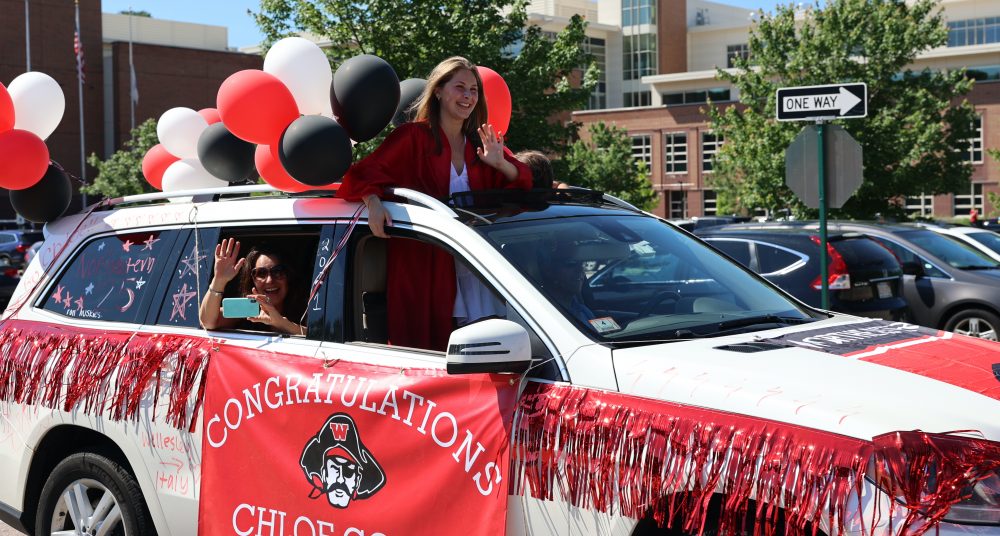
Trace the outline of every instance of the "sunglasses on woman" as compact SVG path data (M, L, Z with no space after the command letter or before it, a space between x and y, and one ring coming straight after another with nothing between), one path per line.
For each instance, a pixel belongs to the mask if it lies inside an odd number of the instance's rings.
M269 274L272 279L282 279L286 278L288 274L287 266L279 264L269 268L265 267L259 267L252 269L250 273L253 278L259 280L266 280Z

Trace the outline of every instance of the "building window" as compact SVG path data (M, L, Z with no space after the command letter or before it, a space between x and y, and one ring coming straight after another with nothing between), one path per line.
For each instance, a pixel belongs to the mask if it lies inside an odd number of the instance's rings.
M710 89L684 92L666 93L661 95L663 104L670 106L675 105L704 103L710 100L713 102L723 102L731 100L731 90L727 88L714 88Z
M948 47L957 47L987 44L1000 42L1000 16L952 21L948 22Z
M973 137L969 139L969 146L968 161L973 164L983 164L983 115L977 115L973 121Z
M727 68L731 68L735 67L735 63L737 58L747 59L749 55L749 49L748 44L744 43L743 44L731 45L727 45Z
M647 91L641 91L639 92L628 92L624 93L624 103L625 107L632 107L651 106L651 94Z
M687 147L687 134L682 132L664 133L664 151L665 173L670 174L680 174L687 173L688 154Z
M970 67L966 69L966 77L978 81L993 81L1000 80L1000 65L990 65L988 66L980 66Z
M703 132L701 136L702 146L702 171L705 173L711 173L713 170L713 164L714 158L723 144L723 137L710 132Z
M687 192L682 190L673 190L667 192L669 205L668 210L668 218L687 218Z
M603 109L607 107L606 76L606 43L605 39L589 37L585 37L584 44L584 50L592 56L600 72L598 80L590 96L588 104L588 109Z
M631 137L632 143L632 157L636 162L641 161L645 162L647 172L651 171L652 155L651 135L636 135Z
M648 34L627 35L623 36L623 76L625 80L637 80L644 76L656 74L657 64L656 34Z
M651 25L656 24L656 0L622 0L621 4L622 8L622 27L641 25Z
M934 196L923 194L918 196L907 197L905 203L905 210L908 215L915 217L921 216L924 217L929 217L933 215L933 202Z
M953 199L953 216L969 216L971 209L976 209L979 214L983 214L984 209L983 196L983 185L974 183L970 185L970 190L966 193L955 193Z
M715 190L703 190L703 215L708 216L713 216L717 215L717 195Z

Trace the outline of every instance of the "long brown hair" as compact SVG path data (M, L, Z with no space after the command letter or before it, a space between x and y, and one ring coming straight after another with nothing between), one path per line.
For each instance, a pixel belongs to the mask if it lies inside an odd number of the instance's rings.
M439 132L441 108L440 101L436 98L435 91L449 82L458 71L462 69L470 71L475 77L479 93L479 97L471 115L463 123L462 130L467 140L471 141L476 148L482 145L477 129L488 121L488 110L483 88L482 79L475 65L466 58L458 56L453 56L442 61L434 68L429 76L423 92L415 105L416 113L413 121L426 121L430 126L436 145L437 153L443 149Z

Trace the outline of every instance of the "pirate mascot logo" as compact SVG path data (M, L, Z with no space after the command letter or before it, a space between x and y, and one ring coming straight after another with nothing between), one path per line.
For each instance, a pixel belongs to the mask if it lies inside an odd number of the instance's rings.
M369 498L385 485L386 479L382 469L361 441L355 423L347 413L337 413L330 416L317 435L311 438L304 448L300 463L306 478L314 488L308 497L315 499L325 494L331 506L342 509L347 508L351 500Z

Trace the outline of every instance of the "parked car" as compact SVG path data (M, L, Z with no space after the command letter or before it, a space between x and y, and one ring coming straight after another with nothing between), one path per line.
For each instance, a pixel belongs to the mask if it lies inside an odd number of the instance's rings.
M749 217L731 216L701 216L684 219L675 219L670 221L679 227L691 232L702 229L705 229L717 226L739 223L743 223L749 221Z
M11 265L0 262L0 311L6 308L13 293L20 282L19 270Z
M0 230L0 263L6 262L8 264L17 268L22 268L25 264L25 253L32 244L45 239L41 231L9 230Z
M29 247L25 253L24 262L25 266L31 263L32 258L36 255L38 251L44 243L44 241L40 240L34 243Z
M881 244L862 234L847 232L828 233L827 243L829 306L832 310L860 316L899 320L906 313L906 302L902 297L902 270L895 256ZM744 229L739 226L725 226L706 229L696 234L731 257L812 307L821 307L821 294L820 237L815 230L795 228L767 229Z
M947 227L932 227L931 229L942 234L953 237L974 248L994 260L1000 262L1000 233L980 227L952 226Z
M140 194L47 224L49 238L25 273L0 328L0 520L26 533L186 536L197 534L325 534L338 536L504 534L633 536L744 532L794 532L912 534L922 527L944 536L1000 536L1000 386L994 379L995 343L904 324L819 311L805 305L685 231L615 200L590 191L486 192L463 195L452 206L418 192L396 189L384 204L392 219L389 241L371 235L363 207L325 191L287 195L263 186L239 186L196 193L191 204L166 193ZM207 293L228 294L210 286L217 243L231 237L247 249L267 243L295 252L280 270L244 272L270 286L299 274L306 334L263 332L255 321L231 330L205 330L199 323L199 304ZM481 285L481 297L498 303L501 313L453 330L445 350L392 345L386 315L411 315L444 296L444 311L453 308L451 294L433 289L405 304L387 302L387 258L402 251L434 251L442 274L458 263ZM442 275L436 282L446 289L455 281Z

